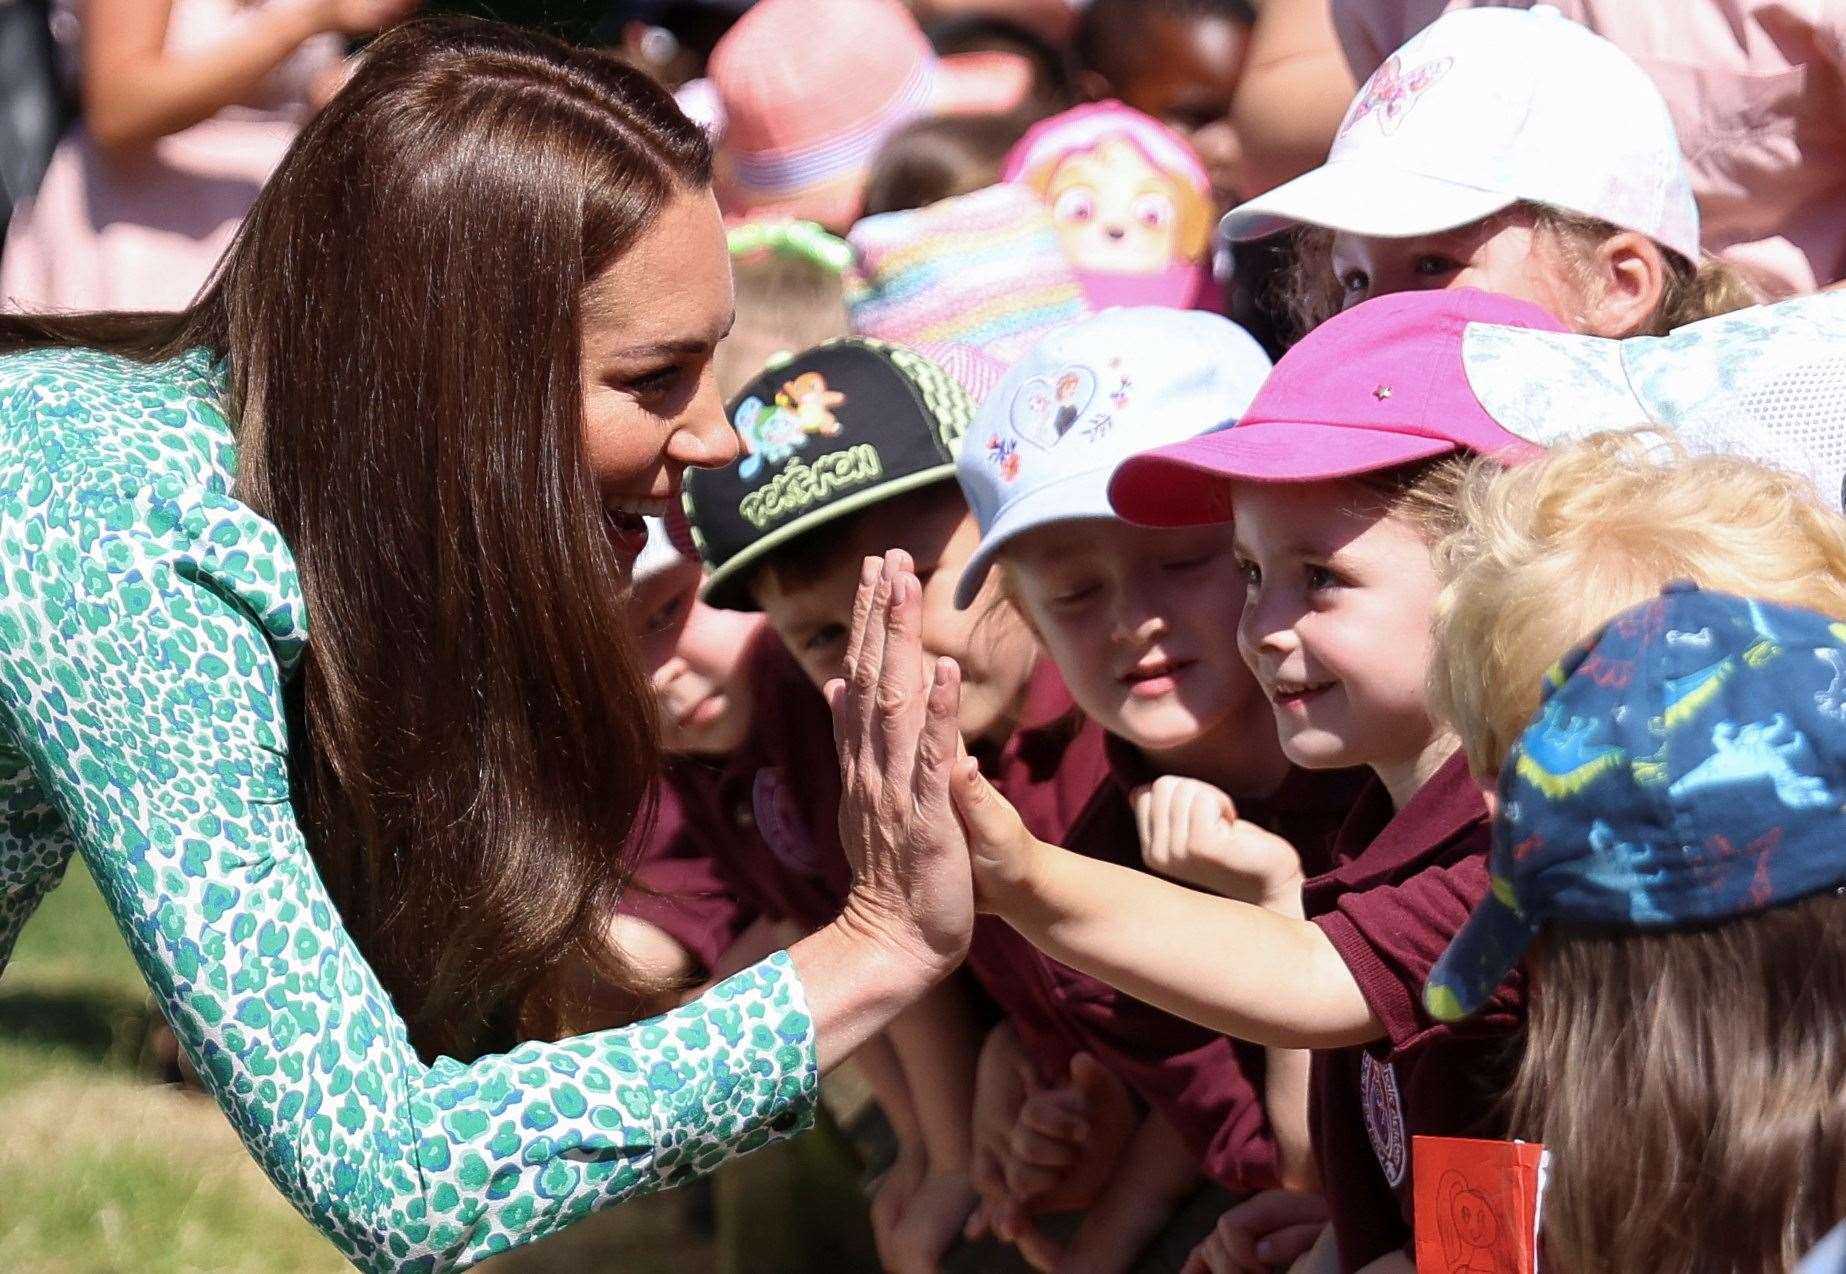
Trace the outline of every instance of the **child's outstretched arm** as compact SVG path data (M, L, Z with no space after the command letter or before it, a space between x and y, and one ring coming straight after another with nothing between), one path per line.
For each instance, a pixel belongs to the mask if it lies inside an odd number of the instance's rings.
M978 906L1000 915L1048 955L1165 1010L1237 1038L1281 1048L1338 1048L1376 1040L1385 1032L1343 960L1318 925L1173 884L1139 871L1066 851L1033 838L1009 804L966 758L959 763L952 785L957 810L969 834Z

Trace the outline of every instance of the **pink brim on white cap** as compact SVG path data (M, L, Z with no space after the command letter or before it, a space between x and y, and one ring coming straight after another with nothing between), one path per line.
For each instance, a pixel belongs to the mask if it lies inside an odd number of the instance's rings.
M1438 456L1460 449L1454 440L1430 435L1285 421L1242 424L1132 456L1117 467L1109 486L1109 500L1116 513L1131 522L1159 528L1228 521L1231 516L1228 485L1232 481L1309 482L1351 477Z
M1352 161L1331 161L1232 209L1220 222L1221 233L1233 242L1259 238L1304 224L1370 237L1401 238L1441 232L1478 221L1518 202L1518 197L1384 165Z

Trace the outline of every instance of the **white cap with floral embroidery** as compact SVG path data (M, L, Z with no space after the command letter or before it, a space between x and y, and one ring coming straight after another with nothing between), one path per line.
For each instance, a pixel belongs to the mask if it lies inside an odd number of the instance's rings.
M1545 4L1528 9L1480 8L1446 13L1395 51L1364 85L1344 117L1325 164L1231 210L1220 227L1233 240L1253 239L1304 223L1365 236L1400 238L1452 230L1526 200L1589 216L1640 233L1696 263L1700 255L1699 220L1689 175L1664 97L1640 66L1614 45Z
M965 609L977 596L1000 547L1020 533L1059 521L1116 517L1108 498L1108 482L1118 464L1132 454L1235 424L1270 371L1271 363L1254 338L1230 320L1206 312L1157 307L1112 308L1049 333L1027 352L987 396L961 442L956 474L981 529L982 539L957 585L955 604Z

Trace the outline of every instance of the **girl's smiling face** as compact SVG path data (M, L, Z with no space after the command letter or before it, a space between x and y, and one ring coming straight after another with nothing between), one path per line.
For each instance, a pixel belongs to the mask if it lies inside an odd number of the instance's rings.
M1003 554L1011 591L1085 715L1181 772L1230 769L1233 776L1213 775L1243 791L1264 790L1285 768L1272 742L1262 694L1227 639L1244 605L1244 582L1235 565L1228 525L1151 530L1108 517L1057 523L1021 534ZM1264 772L1236 776L1239 765Z
M628 605L631 627L650 675L659 711L662 747L673 754L721 756L740 748L749 734L754 711L754 689L748 678L751 648L763 629L763 615L715 609L697 597L704 576L697 560L682 558L678 563L635 584Z
M1368 765L1381 777L1399 809L1454 748L1454 740L1430 715L1425 687L1433 653L1431 622L1440 584L1429 547L1414 528L1386 514L1382 497L1349 480L1298 484L1234 484L1235 550L1248 590L1237 635L1239 648L1273 707L1283 749L1296 764L1318 769Z

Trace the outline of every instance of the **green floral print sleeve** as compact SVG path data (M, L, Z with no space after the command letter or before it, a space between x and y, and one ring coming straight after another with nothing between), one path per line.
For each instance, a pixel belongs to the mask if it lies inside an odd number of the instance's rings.
M221 387L203 354L151 367L85 351L57 350L0 357L0 967L28 915L80 851L181 1043L247 1146L285 1196L359 1267L380 1270L456 1270L649 1189L683 1182L809 1121L816 1090L814 1030L802 989L785 953L772 957L680 1010L648 1023L461 1063L421 1064L390 1001L343 928L308 855L290 803L281 688L309 635L291 555L274 527L232 498L233 435L215 406Z

